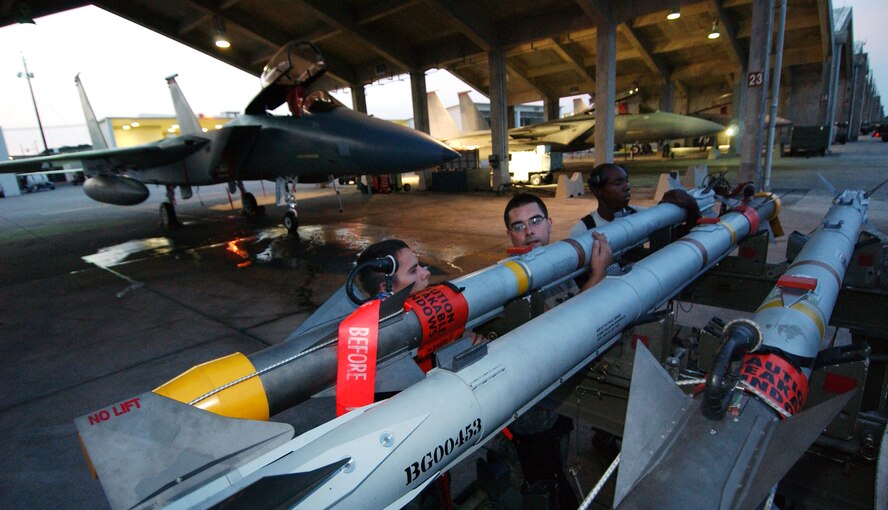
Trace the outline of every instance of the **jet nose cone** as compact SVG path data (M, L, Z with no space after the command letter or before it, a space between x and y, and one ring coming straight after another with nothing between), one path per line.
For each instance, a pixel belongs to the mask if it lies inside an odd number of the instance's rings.
M441 148L441 157L443 162L449 161L460 157L459 153L454 150L446 146Z

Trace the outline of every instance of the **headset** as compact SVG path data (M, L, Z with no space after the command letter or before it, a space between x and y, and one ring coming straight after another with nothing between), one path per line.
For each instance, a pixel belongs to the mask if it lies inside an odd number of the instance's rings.
M385 257L369 260L357 265L349 274L346 283L346 294L353 303L360 305L373 298L366 299L362 299L355 294L354 289L354 281L358 274L364 269L385 274L385 292L389 294L392 292L393 282L393 277L398 269L398 263L395 257L388 255Z

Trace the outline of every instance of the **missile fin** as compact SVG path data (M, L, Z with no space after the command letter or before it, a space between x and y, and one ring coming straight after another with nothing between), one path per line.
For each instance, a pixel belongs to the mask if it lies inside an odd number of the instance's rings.
M294 331L283 341L287 342L306 334L318 328L323 328L325 333L335 331L339 323L342 319L355 311L357 307L348 297L344 285L338 289L311 315Z
M772 487L779 482L854 395L857 391L850 391L782 421L772 430L765 452L758 458L759 465L745 495L738 495L738 499L742 498L742 503L732 508L747 509L756 508L767 496Z
M691 404L691 400L678 387L672 379L640 341L637 345L622 443L621 463L618 475L614 501L615 508L650 467L650 463L654 455L683 419L682 413Z
M213 508L231 510L250 510L260 508L287 508L295 506L302 498L314 491L317 487L350 461L350 457L308 472L264 477L259 481L248 486L243 490Z
M75 422L85 449L112 507L129 509L138 506L159 506L225 472L248 458L253 458L293 438L294 430L290 424L227 418L147 391L139 396L79 418Z

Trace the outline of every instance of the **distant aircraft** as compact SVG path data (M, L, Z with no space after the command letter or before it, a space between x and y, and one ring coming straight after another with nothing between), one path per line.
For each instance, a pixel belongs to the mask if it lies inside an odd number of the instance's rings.
M711 135L724 130L724 126L700 118L658 111L649 111L638 114L617 114L614 119L614 141L621 144L650 142L697 137ZM539 145L550 145L553 151L570 152L591 148L594 144L594 109L574 102L574 107L579 113L559 119L522 127L513 128L508 130L510 151L530 150ZM490 146L490 131L486 130L467 132L457 137L445 136L436 133L435 125L452 125L452 131L459 131L434 92L429 94L429 114L432 135L442 140L452 148L459 150ZM460 94L461 119L464 125L477 126L476 118L480 116L470 98Z
M524 127L508 129L510 151L532 150L539 145L549 145L555 150L568 152L589 147L587 146L575 147L587 138L587 133L591 133L594 127L594 118L575 119L567 118ZM436 92L428 92L428 104L431 134L455 150L468 150L491 146L491 136L489 128L463 132L459 130L437 96ZM460 107L464 128L470 129L479 127L480 123L477 119L484 120L467 94L460 99Z
M732 99L733 93L726 93L716 98L711 105L690 113L690 115L712 121L721 124L726 127L736 120L736 116L728 115L728 107L733 104ZM780 128L792 125L794 123L789 119L778 116L776 118L775 127ZM770 120L770 114L765 114L764 126L768 127Z
M244 190L243 181L268 179L277 183L279 197L283 195L288 209L283 219L287 230L295 234L297 226L295 182L323 182L342 175L370 175L399 173L432 167L457 157L457 153L424 133L350 110L322 90L309 90L325 70L323 57L312 44L300 42L283 46L268 63L261 78L264 87L239 117L217 130L203 133L173 76L168 80L182 135L134 147L108 148L79 79L75 77L94 149L81 152L0 162L0 173L21 173L39 171L47 164L80 161L87 179L83 187L86 194L94 200L117 205L133 205L143 202L150 195L146 183L166 186L167 200L160 205L161 224L167 227L177 226L174 191L178 186L182 200L191 198L193 186L228 183L231 191L240 190L243 210L250 215L262 213L254 196ZM290 108L291 116L273 115L269 112L286 102ZM315 52L310 59L297 53L307 46ZM297 77L296 64L307 65Z

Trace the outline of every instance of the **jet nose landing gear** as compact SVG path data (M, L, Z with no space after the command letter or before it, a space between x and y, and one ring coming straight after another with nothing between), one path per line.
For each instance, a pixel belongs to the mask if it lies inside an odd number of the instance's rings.
M296 236L298 237L298 228L299 224L296 212L292 210L286 212L283 219L283 223L288 232L289 235Z

